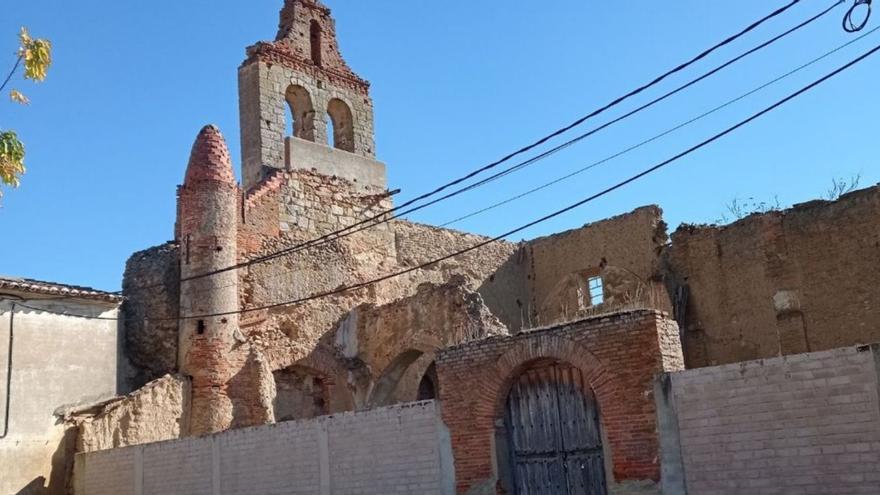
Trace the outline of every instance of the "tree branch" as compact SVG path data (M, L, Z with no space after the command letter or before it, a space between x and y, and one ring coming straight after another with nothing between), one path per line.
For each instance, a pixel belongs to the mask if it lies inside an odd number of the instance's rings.
M24 57L20 55L17 59L11 71L4 81L0 87L0 92L2 92L10 81L19 67Z

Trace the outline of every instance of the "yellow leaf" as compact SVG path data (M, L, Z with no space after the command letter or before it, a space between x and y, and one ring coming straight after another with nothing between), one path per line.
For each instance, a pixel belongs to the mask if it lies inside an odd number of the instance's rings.
M25 105L29 105L30 101L26 96L17 90L11 90L10 95L11 101Z
M23 59L25 68L25 78L40 82L46 79L48 68L52 65L51 50L51 42L44 39L33 39L26 28L22 27L19 37L21 44L18 54Z

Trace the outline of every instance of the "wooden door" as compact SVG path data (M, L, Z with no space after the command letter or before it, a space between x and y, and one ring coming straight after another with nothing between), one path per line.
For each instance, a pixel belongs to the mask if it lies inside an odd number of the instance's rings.
M585 384L580 370L566 364L551 362L534 367L523 373L513 386L508 396L505 419L515 493L519 495L602 495L606 494L603 455L596 402L589 386Z

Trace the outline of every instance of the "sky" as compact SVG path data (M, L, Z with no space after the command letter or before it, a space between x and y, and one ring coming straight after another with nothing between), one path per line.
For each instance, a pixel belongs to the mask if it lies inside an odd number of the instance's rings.
M0 94L0 129L15 129L26 144L28 170L19 189L5 191L0 214L0 273L117 290L129 255L173 238L176 187L182 180L193 139L204 124L217 124L228 139L237 173L240 166L237 71L248 45L275 37L281 0L112 2L108 1L6 0L0 22L0 73L13 64L19 26L53 42L55 62L45 83L35 85L17 78L14 85L32 99L31 106L19 107ZM389 187L402 189L400 203L519 148L647 82L785 4L787 0L639 2L452 0L442 2L325 0L334 13L343 56L358 74L372 83L378 158L388 165ZM731 201L790 205L824 196L834 179L860 175L863 188L880 182L873 118L880 113L880 99L875 90L880 73L880 53L775 112L652 175L553 220L519 233L510 240L528 239L576 227L650 204L660 204L670 231L682 223L711 223L724 218ZM795 34L682 93L517 174L412 215L413 221L441 224L601 160L735 98L856 37L840 28L846 5ZM637 150L531 196L451 227L494 236L575 202L670 157L770 105L880 43L880 34L873 34L809 68L723 110ZM583 132L635 108L830 7L832 0L804 0L796 7L697 64L580 128Z

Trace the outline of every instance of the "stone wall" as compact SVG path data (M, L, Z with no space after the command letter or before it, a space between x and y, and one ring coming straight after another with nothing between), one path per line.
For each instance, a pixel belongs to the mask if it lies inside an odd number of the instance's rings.
M880 461L880 403L878 399L878 376L880 360L880 347L876 345L840 349L672 373L668 396L657 402L670 404L680 432L666 431L680 447L683 464L672 470L684 473L688 493L749 494L779 494L876 493L880 482L877 466ZM664 465L671 458L664 451Z
M496 428L503 417L504 405L511 385L530 364L543 359L554 359L578 368L595 393L599 406L601 423L607 437L606 448L609 471L606 477L612 493L658 493L656 483L660 480L659 449L653 395L653 380L657 373L684 369L676 324L661 313L650 309L591 318L560 326L524 332L516 336L496 337L447 349L438 354L437 365L444 420L450 429L456 465L458 493L494 493L500 478L500 467L496 452Z
M177 370L178 346L178 323L174 320L179 314L179 281L180 277L179 246L175 243L168 243L132 255L127 263L123 279L123 290L126 297L122 307L125 340L124 344L125 354L131 367L130 385L134 389Z
M75 495L163 495L169 493L241 495L257 493L346 494L387 493L417 494L432 493L447 495L454 493L449 439L434 402L422 402L361 413L353 413L228 432L198 439L189 439L78 455L76 460Z
M688 287L689 301L684 319L685 351L689 368L828 349L880 340L880 294L877 290L880 266L880 186L849 193L836 202L816 201L796 206L788 210L752 216L724 227L683 226L672 237L672 248L669 255L670 267L678 286Z

